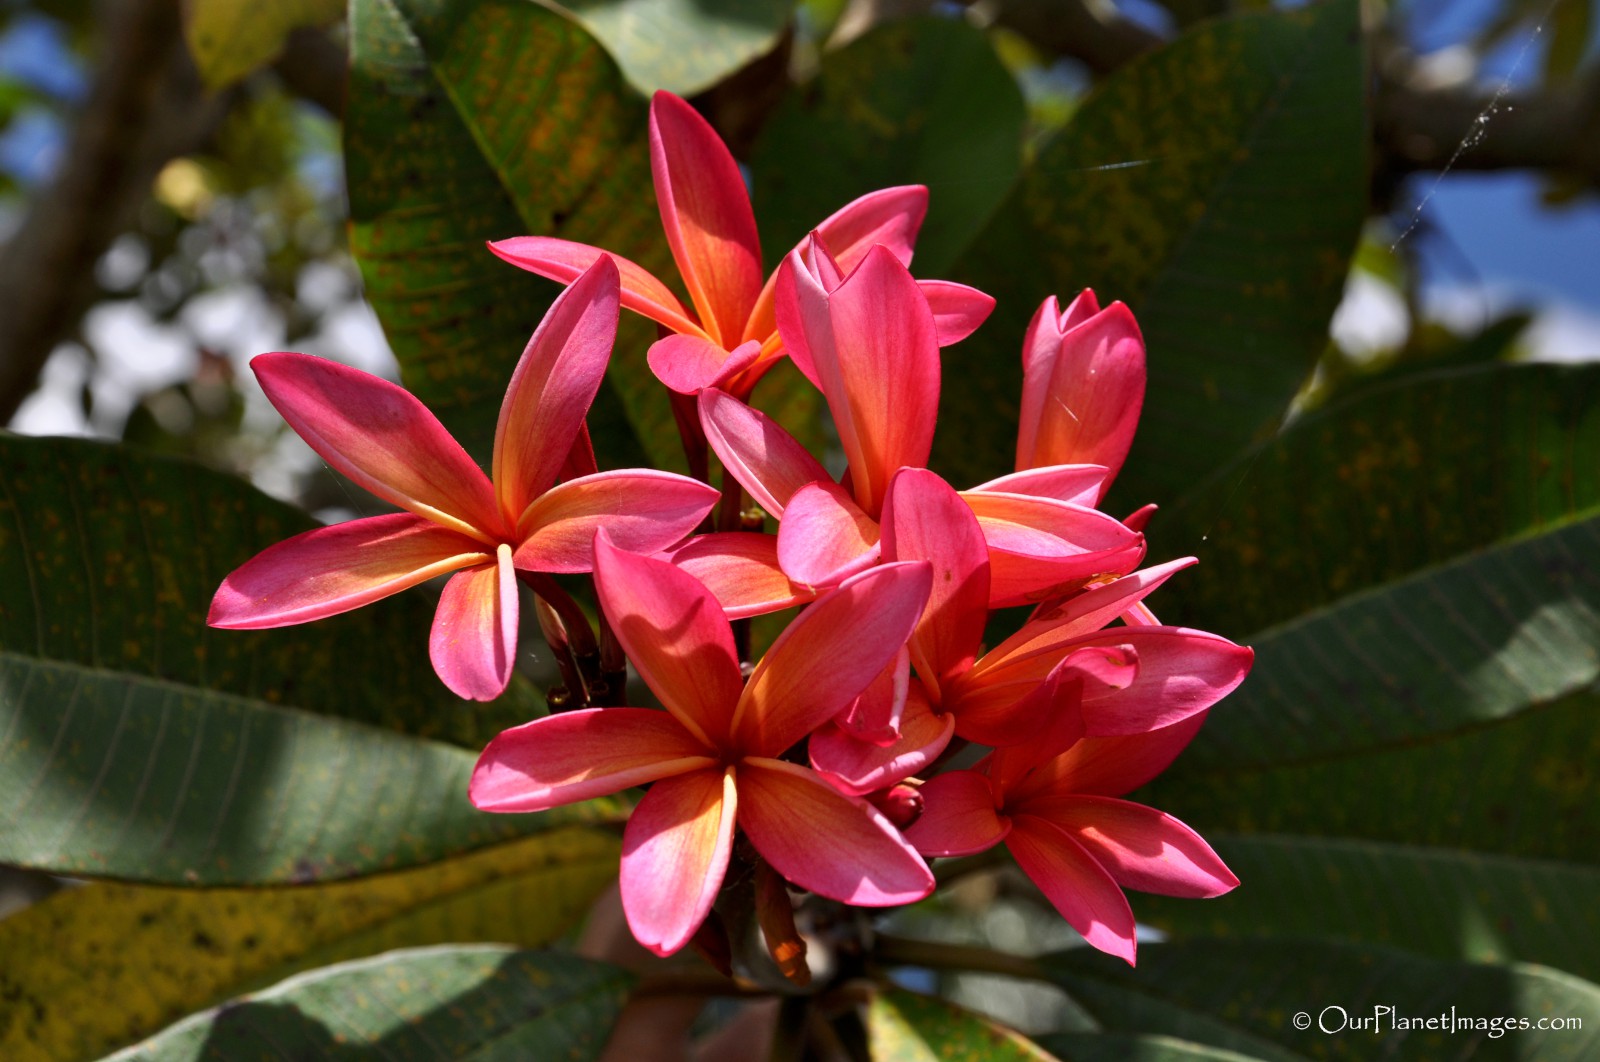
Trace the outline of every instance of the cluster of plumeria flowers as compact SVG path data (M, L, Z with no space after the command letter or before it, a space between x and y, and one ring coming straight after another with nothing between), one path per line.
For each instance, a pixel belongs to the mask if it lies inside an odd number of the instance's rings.
M328 464L403 511L315 529L267 549L228 576L208 617L220 628L268 628L333 616L448 572L429 641L431 660L444 684L463 698L492 699L508 686L517 654L519 579L534 590L536 615L566 683L549 695L552 714L499 734L483 752L469 787L472 803L488 812L533 812L646 786L624 830L620 881L624 912L637 940L663 956L692 943L716 956L721 925L712 910L736 860L756 883L757 913L770 947L794 969L793 889L862 908L913 904L935 889L927 858L976 854L1003 844L1052 905L1092 946L1134 962L1135 920L1122 888L1198 898L1224 894L1238 881L1203 839L1174 817L1119 798L1161 773L1193 737L1210 707L1244 680L1253 653L1217 635L1159 623L1144 599L1192 558L1139 570L1151 506L1119 521L1097 508L1127 454L1145 393L1144 345L1130 311L1083 292L1064 310L1048 297L1027 329L1015 472L960 492L927 468L940 394L940 351L981 325L994 302L971 287L912 278L908 268L928 199L923 187L892 188L860 198L827 218L765 278L751 204L737 165L711 127L684 101L663 92L651 104L650 157L665 232L691 306L643 268L601 249L540 236L490 244L508 262L568 285L529 341L501 407L488 478L419 401L397 386L333 362L290 352L260 355L251 363L271 402ZM670 391L694 478L645 469L599 472L585 426L624 307L662 327L648 364ZM785 355L824 395L849 468L837 481L797 439L748 401L761 376ZM754 666L747 660L750 617L805 605ZM599 634L553 575L592 572ZM985 652L982 637L993 610L1032 606L1019 631ZM662 707L624 706L628 661ZM725 470L721 491L710 486L708 448Z

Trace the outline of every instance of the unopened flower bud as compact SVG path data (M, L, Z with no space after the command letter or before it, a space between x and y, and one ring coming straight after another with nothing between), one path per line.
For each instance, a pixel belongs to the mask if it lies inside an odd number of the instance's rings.
M902 782L884 790L869 795L868 799L897 829L905 830L918 820L924 809L924 799L918 788L911 784Z

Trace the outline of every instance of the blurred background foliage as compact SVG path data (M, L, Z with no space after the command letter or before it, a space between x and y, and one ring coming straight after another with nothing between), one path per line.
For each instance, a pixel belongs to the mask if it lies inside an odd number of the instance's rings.
M1287 1015L1329 1004L1585 1019L1581 1032L1390 1036L1382 1045L1401 1058L1591 1058L1600 1047L1600 802L1596 784L1600 537L1600 335L1600 17L1595 0L1124 0L573 0L295 0L10 0L0 11L0 411L0 694L0 911L26 908L0 924L0 1057L91 1059L246 990L298 978L164 1033L137 1057L221 1057L251 1029L314 1052L360 1037L391 1057L436 1057L439 1042L594 1055L628 990L629 975L566 955L457 944L481 940L535 949L564 938L614 868L616 805L484 825L455 790L484 736L539 710L537 666L497 704L469 710L420 671L422 592L317 628L220 637L202 625L209 591L234 564L307 522L379 511L283 428L244 366L262 350L302 349L400 379L481 451L510 366L556 289L492 259L482 241L534 231L602 244L667 273L644 147L647 94L662 87L691 97L746 166L769 264L851 196L892 183L927 183L933 195L917 272L977 284L1001 300L993 321L947 355L936 467L964 486L1010 468L1022 327L1042 297L1088 287L1133 305L1150 343L1151 387L1138 442L1110 508L1160 502L1151 555L1202 558L1155 600L1159 615L1256 645L1258 666L1151 797L1213 839L1246 886L1209 903L1133 898L1151 936L1133 973L1086 956L1014 868L971 864L954 890L893 920L879 959L908 990L934 991L1023 1028L1064 1058L1365 1058L1376 1041L1295 1031ZM629 320L591 424L602 465L681 462L669 407L643 365L650 329ZM862 1009L861 1037L876 1058L1043 1056L970 1013L897 990ZM828 439L815 395L783 369L756 396L815 442ZM316 971L397 946L423 950Z

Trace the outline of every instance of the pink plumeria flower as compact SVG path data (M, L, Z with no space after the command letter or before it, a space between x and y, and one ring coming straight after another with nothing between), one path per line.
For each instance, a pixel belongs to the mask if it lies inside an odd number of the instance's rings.
M865 801L841 794L809 769L778 758L863 689L905 642L929 593L928 564L886 565L848 581L809 608L784 631L744 683L728 621L706 587L665 561L625 553L600 536L595 546L597 593L631 661L667 710L626 707L584 710L543 718L499 734L481 755L468 792L477 808L500 812L535 812L653 782L624 829L621 883L624 911L636 939L659 955L671 954L687 943L707 916L728 867L736 824L767 862L788 881L824 896L858 906L890 906L921 900L935 885L925 865L882 814Z
M740 168L712 127L685 101L667 92L656 92L650 107L650 142L653 179L663 228L693 309L684 306L668 286L641 266L599 248L550 237L521 237L490 243L491 249L509 263L566 284L603 254L614 258L622 273L622 305L647 317L674 333L651 346L648 363L659 379L674 391L690 395L712 385L744 397L784 352L773 313L774 277L763 282L762 258L754 214ZM907 265L927 208L927 190L919 185L884 189L856 199L818 225L847 267L854 266L872 246L882 244ZM987 317L994 300L970 287L946 282L926 281L926 294L942 311L941 341L947 345L967 336Z
M1197 899L1222 895L1238 885L1238 879L1198 834L1174 817L1147 806L1116 799L1160 774L1195 735L1203 715L1172 726L1140 735L1083 739L1054 755L1023 747L996 750L973 770L947 772L922 785L923 813L905 834L924 855L951 856L978 853L1004 842L1017 862L1057 910L1093 947L1135 963L1135 919L1122 888Z
M270 400L293 429L335 470L407 512L362 519L308 531L267 549L229 575L215 595L207 621L214 627L252 629L302 623L347 611L449 572L430 636L430 657L442 681L460 697L485 700L499 696L510 680L518 633L516 570L558 573L590 571L594 530L603 524L627 549L660 550L684 538L716 502L717 492L697 480L653 470L608 471L555 483L576 441L581 446L584 419L605 371L618 321L618 276L609 260L594 266L557 299L531 339L513 375L497 421L491 481L419 400L398 386L345 365L296 353L263 354L250 363Z
M907 647L915 670L891 741L872 741L844 723L821 729L809 744L811 763L848 793L873 792L924 769L955 736L988 746L1066 742L1083 735L1124 735L1170 726L1205 711L1242 682L1253 661L1253 651L1207 632L1151 624L1106 625L1132 612L1171 576L1196 562L1188 557L1137 572L1079 592L980 657L987 614L989 555L978 520L962 497L931 471L905 468L892 481L884 513L883 558L889 561L927 561L934 571L933 591Z
M701 420L711 447L761 507L781 520L776 542L756 536L693 541L673 557L712 587L731 614L748 615L783 607L879 561L880 522L890 480L903 467L924 467L931 449L938 408L940 380L938 326L922 290L899 261L883 247L872 248L847 276L816 240L789 256L779 274L776 317L792 360L824 393L848 462L847 486L835 482L804 447L771 419L716 387L699 395ZM991 563L990 606L1037 602L1092 578L1132 570L1144 552L1143 537L1091 507L1106 472L1101 465L1077 465L1025 470L962 493L983 529Z
M1145 345L1135 319L1126 306L1116 301L1102 310L1092 290L1086 289L1062 312L1053 295L1044 300L1027 328L1023 349L1024 379L1016 458L1017 472L1048 466L1079 463L1096 464L1107 470L1098 492L1102 499L1126 458L1136 430L1146 387Z

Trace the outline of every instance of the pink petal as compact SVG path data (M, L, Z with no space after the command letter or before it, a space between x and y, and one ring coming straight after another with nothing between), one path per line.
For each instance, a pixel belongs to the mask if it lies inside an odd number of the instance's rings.
M1128 626L1108 629L1044 650L1012 655L995 666L988 666L988 657L958 681L961 711L974 713L1014 702L1048 674L1065 655L1090 646L1131 645L1138 656L1137 678L1125 689L1098 693L1090 691L1084 702L1085 723L1091 736L1138 733L1168 726L1212 706L1244 680L1253 660L1253 651L1207 632L1175 627Z
M1144 541L1113 518L1094 509L1046 498L984 491L964 493L963 498L976 514L989 548L991 571L990 608L1037 602L1100 576L1130 571L1144 555Z
M899 722L899 735L891 745L879 746L858 739L835 724L826 724L814 732L807 743L812 766L840 791L853 795L862 795L883 789L919 772L942 753L953 735L955 720L952 715L934 715L919 682L912 680Z
M639 801L624 831L620 881L624 913L636 939L659 956L671 955L688 943L707 916L724 879L731 853L734 829L740 811L732 769L695 771L659 782Z
M1004 840L1011 829L1011 822L997 812L995 799L987 778L974 771L959 770L943 773L919 787L924 803L923 815L906 831L906 839L925 856L961 856L985 851Z
M641 678L675 718L704 741L722 748L730 731L730 718L744 686L729 624L716 601L704 585L666 561L640 556L617 547L605 533L594 540L596 593L614 632Z
M911 649L918 673L937 697L944 686L971 666L981 643L988 614L989 586L988 552L979 523L963 499L941 478L928 470L905 468L893 478L884 509L882 553L889 560L927 560L933 565L933 587L926 609L912 637Z
M497 549L497 564L471 568L453 575L445 586L435 613L429 644L431 662L444 684L461 698L488 701L500 695L509 682L514 665L518 631L519 603L510 546L503 544Z
M497 256L518 267L563 284L570 284L602 257L609 257L617 267L620 275L620 302L623 307L649 318L680 334L704 336L706 334L669 288L644 268L616 254L587 245L550 237L527 236L489 242L488 247Z
M879 529L877 522L865 514L841 486L826 480L807 484L794 492L786 505L777 536L777 553L780 566L786 575L799 584L819 589L833 585L877 562Z
M1069 924L1095 948L1135 964L1135 919L1123 893L1109 873L1070 835L1048 821L1029 815L1016 815L1006 844L1020 867Z
M1233 890L1240 882L1208 844L1198 834L1176 818L1144 805L1100 796L1073 796L1054 799L1037 799L1015 808L1016 812L1039 816L1068 833L1123 887L1151 893L1192 898L1211 898Z
M1142 506L1121 521L1131 530L1143 533L1147 527L1151 519L1158 510L1158 506L1153 503Z
M499 504L508 521L515 525L528 506L553 485L582 429L585 417L600 386L615 341L618 322L618 276L609 258L602 258L556 299L530 340L514 372L497 423L493 459L493 479Z
M332 361L295 353L268 353L253 358L250 364L270 401L289 424L330 465L370 492L399 506L483 541L492 542L506 531L489 480L427 408L406 390L385 380Z
M882 565L850 578L810 606L784 630L755 669L740 698L733 727L738 746L750 755L777 756L836 714L877 677L906 642L927 599L931 582L931 567L924 562Z
M966 285L940 280L918 280L919 285L933 315L940 348L951 346L970 336L989 316L995 305L995 300L984 292Z
M703 327L713 341L730 348L743 333L763 284L759 239L749 197L739 168L714 130L687 102L666 92L656 92L650 110L651 163L657 199L667 240Z
M922 185L887 188L861 196L825 219L815 230L828 247L838 249L838 264L847 271L855 266L873 245L883 244L903 263L909 266L916 237L926 214L929 193ZM777 331L774 302L777 274L774 270L762 291L743 338L765 341ZM808 241L803 240L796 250L803 249Z
M910 681L910 654L903 646L891 662L833 721L855 740L882 747L895 743L899 736L902 716L906 705Z
M309 530L268 548L227 576L213 598L207 620L210 626L233 629L253 629L286 626L335 615L388 596L433 577L492 559L483 543L411 514L389 514Z
M715 762L713 752L666 712L639 708L582 709L548 716L502 732L491 741L478 760L469 787L469 797L474 806L484 811L523 812L539 811L615 793L624 789L706 767Z
M979 485L971 490L1026 495L1048 498L1093 508L1098 502L1108 471L1104 466L1088 464L1054 465L1011 473Z
M741 619L774 612L813 600L817 595L815 591L792 582L781 570L777 557L776 536L752 532L722 532L697 536L661 555L708 587L729 619Z
M1100 304L1092 289L1084 289L1072 302L1065 311L1060 312L1058 326L1058 334L1062 335L1084 323L1101 312Z
M1009 688L1017 696L993 700L964 696L962 686L956 686L946 708L956 716L956 733L967 740L1004 750L1005 746L1026 745L1025 753L1029 763L1038 762L1055 754L1083 736L1085 730L1081 705L1084 683L1078 660L1068 655L1032 686Z
M670 389L681 394L694 395L709 387L724 385L756 361L761 353L761 345L755 342L746 343L730 352L702 337L686 335L670 335L652 344L647 355L648 364L656 377Z
M1029 327L1016 468L1071 463L1096 463L1108 467L1107 486L1122 466L1133 438L1145 391L1145 347L1137 325L1126 305L1117 302L1052 339L1060 324L1047 322L1048 300Z
M793 493L810 482L832 482L825 468L791 435L768 416L720 390L707 389L698 396L700 416L709 443L722 462L762 508L775 517L781 517Z
M1197 563L1191 556L1144 569L1078 593L1033 619L986 655L981 669L1015 655L1041 651L1070 642L1099 630L1136 605L1176 573Z
M585 422L580 423L578 432L570 449L558 477L562 480L574 479L582 476L594 474L598 469L592 442Z
M902 466L923 467L930 451L939 394L939 360L937 336L932 314L914 279L886 248L874 247L850 276L830 293L797 253L786 260L778 283L777 312L780 331L793 359L797 343L807 347L818 384L825 395L849 464L855 498L869 515L878 516L890 477Z
M1044 792L1119 796L1142 786L1162 773L1191 741L1208 713L1201 712L1168 726L1140 734L1085 738L1034 771L1016 791L1018 799Z
M544 493L523 515L523 538L515 554L517 566L526 570L565 573L586 572L592 569L592 544L596 530L604 528L617 546L630 552L655 553L677 544L690 534L721 497L714 487L678 474L641 469L602 472L563 483Z
M858 906L892 906L918 901L933 891L934 880L923 861L879 812L864 800L839 793L807 768L774 759L755 758L742 761L736 770L740 797L739 824L759 852L788 881L823 896Z

